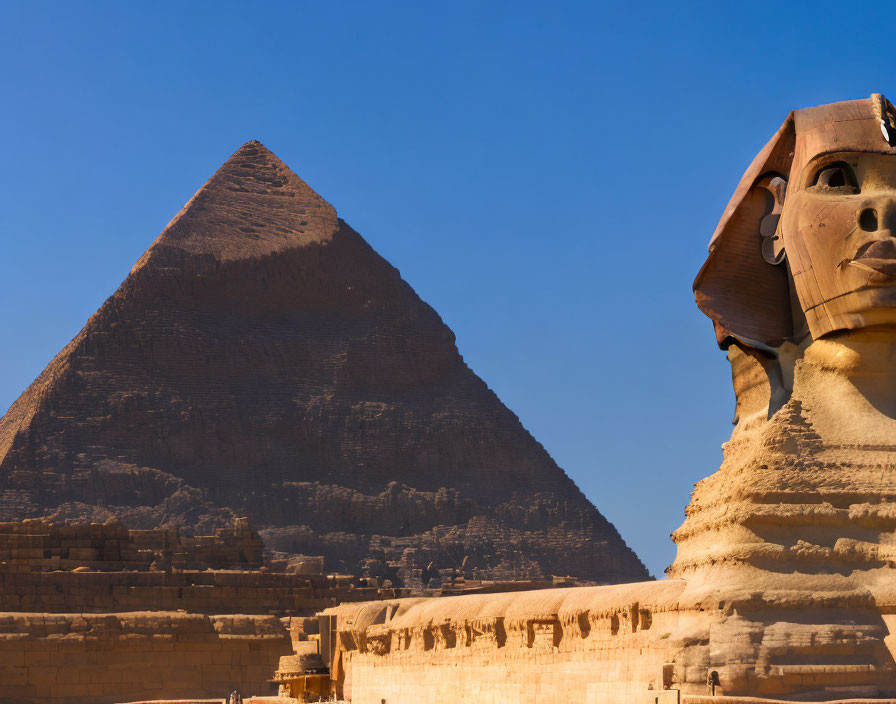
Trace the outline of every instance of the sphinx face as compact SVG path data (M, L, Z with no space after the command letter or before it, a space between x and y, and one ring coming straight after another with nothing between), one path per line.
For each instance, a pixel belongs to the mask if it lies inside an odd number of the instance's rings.
M814 338L818 338L833 331L896 324L896 155L861 152L842 152L819 156L809 161L791 180L781 216L781 231L798 298Z

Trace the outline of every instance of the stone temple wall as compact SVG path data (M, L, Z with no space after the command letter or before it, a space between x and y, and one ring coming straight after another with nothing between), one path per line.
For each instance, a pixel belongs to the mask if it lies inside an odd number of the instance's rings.
M37 702L48 704L107 704L144 699L222 698L234 690L264 694L273 686L268 681L280 656L289 651L289 636L278 618L267 616L208 616L178 612L136 612L116 614L80 615L0 613L0 701Z

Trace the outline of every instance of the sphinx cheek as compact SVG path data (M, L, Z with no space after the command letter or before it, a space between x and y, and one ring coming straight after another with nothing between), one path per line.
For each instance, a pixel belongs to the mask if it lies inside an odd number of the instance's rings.
M799 194L792 201L788 200L783 211L780 226L780 231L783 242L790 271L795 275L811 269L812 265L810 251L807 247L807 239L805 235L810 225L806 220L800 201Z
M847 293L866 284L868 277L868 273L848 265L862 241L867 239L863 236L856 236L858 230L856 222L855 209L850 202L825 205L805 222L802 231L807 253L811 260L814 277L825 301Z
M844 272L841 264L845 257L846 248L845 241L852 228L850 224L851 208L844 208L842 203L827 202L798 193L786 204L782 218L782 232L790 271L795 281L798 297L804 311L836 298L854 285L850 278L854 272ZM847 280L843 279L843 273L848 273Z
M857 229L854 210L849 204L829 203L816 205L810 208L804 208L794 220L791 240L795 240L795 246L810 260L804 263L804 268L824 269L833 270L845 259L851 256L849 249L850 238Z

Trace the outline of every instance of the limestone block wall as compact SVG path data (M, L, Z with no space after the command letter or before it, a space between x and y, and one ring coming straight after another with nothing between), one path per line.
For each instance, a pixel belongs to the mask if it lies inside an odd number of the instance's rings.
M261 694L274 693L269 681L280 656L291 652L289 636L278 618L267 616L207 616L174 612L138 612L96 615L0 613L0 701L51 704L107 704L126 701L164 699L225 698L232 690Z
M623 704L677 701L677 683L698 678L705 681L709 650L696 637L683 658L682 635L689 633L688 619L708 619L678 610L678 597L685 585L677 580L606 587L560 589L526 593L401 600L363 605L345 605L323 612L321 637L322 654L329 663L336 693L357 704L424 702L431 704L455 704L460 701L494 704L510 702L548 704L575 701L597 704Z

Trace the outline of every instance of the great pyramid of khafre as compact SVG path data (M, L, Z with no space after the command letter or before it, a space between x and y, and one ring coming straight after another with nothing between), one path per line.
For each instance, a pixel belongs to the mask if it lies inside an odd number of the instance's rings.
M463 363L452 332L391 266L336 214L335 210L260 143L252 141L240 148L188 202L131 270L127 278L0 420L0 521L49 515L58 520L119 520L133 528L167 526L205 532L245 514L261 532L269 549L290 554L325 555L330 570L399 578L455 567L480 578L536 578L564 574L608 583L644 579L648 572L614 529L488 387Z

